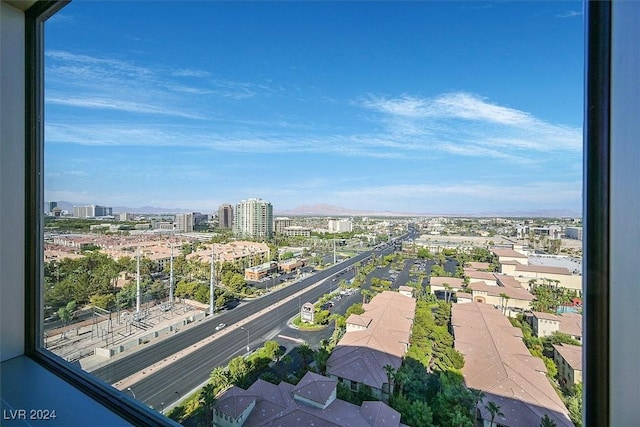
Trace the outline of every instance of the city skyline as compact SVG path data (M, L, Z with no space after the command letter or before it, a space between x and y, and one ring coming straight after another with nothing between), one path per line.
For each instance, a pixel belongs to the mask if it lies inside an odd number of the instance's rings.
M449 214L559 210L581 212L582 162L582 4L578 2L295 3L228 3L224 2L164 3L73 2L47 23L45 122L45 199L129 207L151 206L207 212L216 211L219 205L257 197L271 201L275 211L292 210L300 206L325 204L361 211Z

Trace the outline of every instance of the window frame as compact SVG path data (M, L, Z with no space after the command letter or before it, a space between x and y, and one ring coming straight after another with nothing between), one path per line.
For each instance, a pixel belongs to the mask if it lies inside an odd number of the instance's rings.
M46 0L38 1L24 12L25 36L25 213L25 244L24 253L25 307L24 353L40 365L111 411L134 425L157 426L179 426L175 422L139 402L133 400L121 392L77 367L71 365L59 357L43 348L43 321L44 247L44 219L42 211L44 204L44 29L45 21L63 8L71 0Z
M583 209L584 225L584 280L585 286L584 393L583 422L585 426L608 426L610 421L610 303L609 281L610 207L610 109L612 2L587 0L585 4L586 26L585 101ZM42 307L43 224L42 208L43 204L44 98L44 22L66 5L70 0L49 1L38 1L25 12L25 246L24 284L25 290L25 323L24 338L25 354L44 367L123 418L137 425L178 425L170 420L138 403L132 402L115 389L77 368L71 366L58 357L42 349Z

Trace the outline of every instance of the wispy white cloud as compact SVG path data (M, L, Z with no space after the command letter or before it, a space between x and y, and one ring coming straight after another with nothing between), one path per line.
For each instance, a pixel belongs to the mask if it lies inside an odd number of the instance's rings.
M152 105L141 103L122 100L105 98L59 98L51 96L46 98L46 103L59 105L85 108L100 109L105 109L145 114L156 114L176 116L194 119L202 119L202 116L194 113L168 109Z
M492 103L483 98L472 94L462 92L445 94L432 98L421 98L407 95L395 98L390 98L370 96L359 103L364 107L378 113L390 131L403 133L422 140L433 149L466 155L525 159L528 152L580 151L582 146L582 133L580 129L546 122L526 112Z
M197 106L204 110L203 102L212 98L242 100L254 97L261 92L270 93L274 90L267 85L242 82L236 82L226 79L214 78L209 71L183 68L171 69L164 66L141 65L131 60L123 60L118 58L100 57L57 50L46 51L47 101L79 108L99 108L114 109L136 113L173 114L187 118L199 118L203 115L186 112L189 106ZM77 102L82 98L90 99L95 101Z
M183 77L197 77L201 78L208 77L212 74L206 71L190 69L178 69L170 73L174 76Z
M217 99L233 110L244 100L283 92L283 88L272 82L265 84L238 82L212 76L207 71L184 68L170 69L140 65L132 61L78 54L55 50L47 52L48 86L45 99L48 105L82 109L115 111L131 117L102 124L94 120L90 123L78 116L72 121L50 115L47 125L48 141L95 145L183 146L238 153L318 153L342 156L388 159L430 159L445 155L491 159L522 164L541 162L541 153L580 152L582 133L580 129L544 121L525 111L495 103L472 93L454 92L431 97L404 95L394 97L370 95L350 103L349 116L344 117L339 127L329 124L304 122L295 117L295 107L289 107L290 114L276 110L261 119L245 114L231 114L211 101ZM192 125L182 120L171 124L148 124L150 117L140 120L140 115L172 116L178 119L198 120ZM338 100L331 99L332 110L343 107ZM327 99L311 99L306 105L312 101L323 104ZM370 121L371 126L362 126L363 117Z
M566 11L566 12L556 15L556 18L569 18L581 16L583 15L583 12L581 11Z

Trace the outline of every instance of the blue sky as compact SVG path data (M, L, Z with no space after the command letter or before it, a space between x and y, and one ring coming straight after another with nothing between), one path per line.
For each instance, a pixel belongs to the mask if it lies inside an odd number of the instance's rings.
M360 210L444 214L531 211L553 209L581 211L583 84L583 19L581 2L258 2L104 2L74 1L46 23L45 200L130 207L151 206L213 212L221 204L257 197L271 201L276 212L319 203Z

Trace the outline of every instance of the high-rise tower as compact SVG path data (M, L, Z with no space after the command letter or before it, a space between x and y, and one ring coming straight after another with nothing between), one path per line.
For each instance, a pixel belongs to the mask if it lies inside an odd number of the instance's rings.
M273 235L273 208L270 202L260 199L251 198L253 199L244 200L237 204L235 208L233 229L236 236L247 238L270 239Z
M218 213L219 227L222 228L230 229L233 227L234 213L233 206L230 204L223 204L219 206Z

